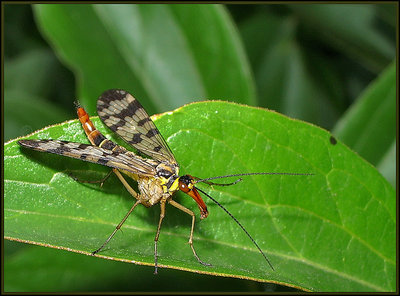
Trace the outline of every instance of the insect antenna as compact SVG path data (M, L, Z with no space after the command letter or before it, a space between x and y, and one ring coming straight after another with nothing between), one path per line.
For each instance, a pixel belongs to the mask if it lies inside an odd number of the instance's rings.
M271 263L267 257L261 249L256 242L239 221L223 206L216 200L205 192L197 187L194 187L198 190L204 194L220 207L222 209L238 224L247 235L268 263L272 270L275 271Z
M247 173L233 174L221 176L211 177L203 179L197 178L196 179L195 183L207 183L205 184L213 183L209 185L220 185L219 183L215 183L209 182L207 181L211 180L224 178L241 176L258 175L315 175L311 173L288 173L282 172L284 173L270 172L259 172L257 173ZM229 185L233 185L243 180L241 178L232 183L227 184ZM220 184L224 187L226 185Z
M205 183L209 185L225 186L229 186L234 185L243 180L244 179L240 178L233 182L229 183L218 183L210 182L205 179L201 179L197 177L192 177L196 180L199 180L194 183L202 182Z

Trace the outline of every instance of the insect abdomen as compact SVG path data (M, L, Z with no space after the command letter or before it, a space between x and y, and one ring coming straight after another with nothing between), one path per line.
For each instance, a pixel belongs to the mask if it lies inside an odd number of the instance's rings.
M106 138L101 132L97 130L92 122L89 117L88 113L82 107L78 106L77 111L78 116L84 130L89 140L92 144L93 145L100 147L107 150L115 150L116 146L120 151L125 150L125 149L119 146Z

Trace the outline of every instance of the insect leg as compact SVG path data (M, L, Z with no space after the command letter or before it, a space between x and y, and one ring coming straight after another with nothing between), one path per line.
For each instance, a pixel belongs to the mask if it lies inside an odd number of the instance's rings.
M92 183L90 184L96 183L100 183L101 188L102 187L104 183L109 177L113 171L112 169L105 177L99 180L83 180L78 178L70 173L71 174L68 174L71 178L78 182L83 183Z
M165 216L165 201L163 198L160 202L161 211L160 212L160 217L158 225L157 232L155 238L154 256L155 262L155 269L154 274L157 274L158 268L158 264L157 258L158 260L157 251L157 244L159 237L161 226L163 219Z
M192 211L180 204L171 199L170 198L169 202L171 205L188 214L191 215L192 219L192 223L190 235L189 239L189 243L194 255L200 264L207 266L212 266L211 264L203 262L199 257L196 252L193 245L193 236L195 221L195 215Z
M108 178L111 174L113 171L122 183L129 193L137 199L139 199L139 196L135 191L129 184L122 175L117 169L113 168L104 178L100 180L96 180L92 181L82 180L70 174L69 175L70 177L79 182L86 183L101 183L101 187L103 184Z
M92 255L94 255L102 250L112 238L115 234L121 227L128 217L138 204L140 204L140 200L137 200L135 203L128 212L122 220L116 227L114 231L112 233L103 244L100 248L92 252Z
M106 244L110 241L115 234L121 227L125 221L137 205L141 203L140 195L135 192L135 191L128 183L122 175L118 170L114 168L113 170L109 173L114 172L119 179L130 194L136 198L137 200L135 203L122 220L116 227L115 229L112 233L99 249L95 250L92 254L93 255L97 253L103 249Z
M118 170L114 168L112 171L113 171L122 183L129 193L133 196L138 200L140 200L140 195L135 192L135 191L129 184Z

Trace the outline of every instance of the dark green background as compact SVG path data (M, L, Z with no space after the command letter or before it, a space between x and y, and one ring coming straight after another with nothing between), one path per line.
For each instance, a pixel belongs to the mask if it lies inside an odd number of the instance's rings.
M342 141L374 165L395 187L395 73L394 69L396 25L396 4L324 5L283 5L227 5L227 13L231 18L222 18L222 22L232 22L233 34L237 36L238 48L244 48L241 65L249 63L250 75L244 77L249 90L243 90L243 95L230 91L229 87L218 88L218 83L201 93L192 92L192 97L165 102L147 100L141 96L139 98L150 114L171 110L187 102L209 98L229 100L269 108L296 118L310 122L332 131ZM65 66L59 49L50 46L51 42L39 32L31 5L2 4L4 20L4 141L30 133L44 126L76 118L72 102L77 98L88 104L97 98L86 98L87 94L82 89L82 83L88 83L79 71ZM235 279L227 279L164 269L156 278L152 274L152 268L107 261L57 250L5 241L4 262L4 291L244 291L277 291L283 287ZM187 16L191 12L193 27L183 27L192 40L209 38L213 42L212 27L195 22L199 7L189 4ZM213 55L194 50L198 63L199 72L208 73L204 67ZM233 73L246 71L224 61L220 66ZM63 27L66 31L73 28L74 23L66 23ZM88 78L96 83L102 78L92 76ZM173 91L174 85L166 80L166 85ZM91 50L101 52L100 45ZM96 52L86 52L88 58ZM117 80L119 69L114 69ZM145 18L146 7L141 10ZM97 90L99 94L108 87ZM56 24L48 23L50 29ZM183 23L192 21L179 19ZM164 19L157 19L162 24ZM100 68L103 61L99 59Z

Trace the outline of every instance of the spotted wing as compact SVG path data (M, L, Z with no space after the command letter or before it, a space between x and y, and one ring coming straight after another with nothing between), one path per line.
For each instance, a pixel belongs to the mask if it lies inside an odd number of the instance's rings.
M123 139L141 152L154 159L160 161L166 161L172 164L177 164L173 154L169 147L143 107L132 95L125 91L116 89L112 89L103 93L98 100L97 105L97 111L100 118L110 129L116 133Z
M52 153L61 155L106 166L113 168L124 170L137 174L150 177L155 175L155 166L145 161L144 159L140 158L130 151L121 152L117 152L86 144L65 141L53 140L20 140L18 143L22 146L38 151Z

